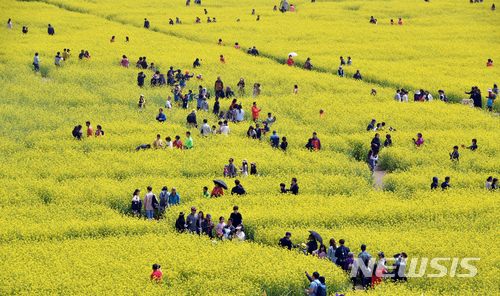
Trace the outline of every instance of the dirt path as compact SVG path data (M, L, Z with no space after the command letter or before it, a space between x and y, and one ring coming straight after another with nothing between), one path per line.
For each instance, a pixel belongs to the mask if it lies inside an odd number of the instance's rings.
M372 175L374 182L374 188L378 190L383 190L383 179L386 174L386 171L381 170L377 165Z

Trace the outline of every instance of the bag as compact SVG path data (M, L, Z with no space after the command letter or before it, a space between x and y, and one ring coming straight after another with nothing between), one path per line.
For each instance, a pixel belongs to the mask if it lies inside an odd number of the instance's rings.
M159 205L158 201L155 194L154 196L153 194L152 201L152 205L154 209L158 209L158 205Z
M316 296L325 296L327 295L326 286L326 285L319 283L318 283L316 291Z

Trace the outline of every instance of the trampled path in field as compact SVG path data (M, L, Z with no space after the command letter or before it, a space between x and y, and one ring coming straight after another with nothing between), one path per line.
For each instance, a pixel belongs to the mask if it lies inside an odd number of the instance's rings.
M21 2L39 2L54 6L61 9L77 13L87 14L119 24L123 25L132 26L138 28L142 28L142 26L128 22L118 18L114 15L103 15L94 13L89 9L78 7L74 7L68 4L47 0L15 0ZM373 88L380 87L387 87L395 90L401 88L409 90L418 89L429 89L423 85L415 86L410 82L403 83L397 83L376 77L377 76L363 74L362 68L361 72L363 76L363 82L373 85ZM156 27L152 27L150 31L193 42L196 42L202 44L214 44L205 40L191 36L187 37L183 35ZM275 62L279 64L286 64L286 58L277 56L267 53L265 48L258 48L259 52L259 56L255 58L264 58ZM333 69L328 67L314 66L311 71L314 72L324 73L337 76L337 68ZM448 92L447 96L450 101L456 103L460 103L464 97L454 93ZM354 80L352 76L354 72L349 71L348 67L344 67L345 78ZM246 54L245 49L251 47L240 44L242 53ZM296 61L296 67L303 67L302 63ZM463 85L464 89L471 87Z

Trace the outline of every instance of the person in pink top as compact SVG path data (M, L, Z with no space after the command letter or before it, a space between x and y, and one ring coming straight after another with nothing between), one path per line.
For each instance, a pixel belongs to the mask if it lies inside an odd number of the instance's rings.
M122 58L121 63L120 61L121 66L128 68L129 66L129 61L127 57L125 56L127 55L123 55Z
M287 62L288 67L289 66L294 66L294 61L291 54L290 56L289 54Z
M423 145L424 143L423 135L420 133L417 134L417 139L413 138L412 140L413 140L415 145L417 146L415 147L419 147Z
M162 280L163 274L161 268L162 267L158 264L153 264L152 268L153 270L150 276L151 281L153 281L157 283L160 283Z
M253 102L253 105L251 111L252 111L252 115L253 121L257 121L259 117L259 112L260 114L261 110L259 107L258 108L256 102Z
M295 12L295 8L294 4L291 4L289 10L291 12Z

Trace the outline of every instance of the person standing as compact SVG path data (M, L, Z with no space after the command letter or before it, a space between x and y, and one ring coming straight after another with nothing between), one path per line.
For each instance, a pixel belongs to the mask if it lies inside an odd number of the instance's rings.
M346 263L348 256L349 252L350 254L350 249L343 244L345 244L345 240L344 239L340 239L339 242L340 246L335 250L335 256L337 259L335 263L339 266L343 268L344 270L348 270L345 268L347 267L345 263Z
M334 263L336 262L337 258L335 257L335 253L337 248L335 239L333 238L331 238L329 242L330 245L327 252L327 258Z
M191 213L187 216L186 221L187 226L187 230L192 233L196 233L197 229L197 225L198 215L196 212L197 211L196 207L191 207Z
M195 146L194 145L193 139L190 132L188 130L186 133L186 137L185 148L187 149L191 149Z
M51 26L51 24L48 24L48 30L47 28L48 35L54 36L53 35L55 34L55 30L54 27Z
M149 186L147 188L148 191L144 198L144 203L143 201L145 212L146 212L146 216L148 220L152 220L153 219L154 211L154 207L153 203L154 203L153 199L155 198L153 191L152 193L152 188L153 187Z
M239 208L236 204L233 208L233 213L230 214L230 218L228 219L232 219L233 223L233 224L236 227L243 224L243 219L241 213L239 213Z
M299 192L299 187L297 182L297 178L293 177L291 181L290 189L288 191L295 195L297 195Z
M280 139L279 136L278 136L276 131L275 130L271 133L273 134L270 136L271 147L274 148L278 148L280 143L279 144Z
M169 207L180 204L180 197L175 187L174 186L171 190L170 194L168 196L168 207Z
M258 106L257 108L257 103L255 102L253 102L253 105L251 110L252 114L252 118L255 123L259 118L259 114L261 111L261 110Z
M59 67L63 64L60 63L64 60L63 59L61 55L60 52L57 52L57 53L54 59L54 64L58 67Z
M35 72L39 72L40 68L39 65L40 67L40 60L38 52L36 52L34 56L33 61L34 70Z
M143 25L145 29L149 29L150 27L150 23L148 19L146 18L144 18L144 25Z
M8 29L12 29L13 27L12 21L11 18L9 18L7 23L7 27Z

